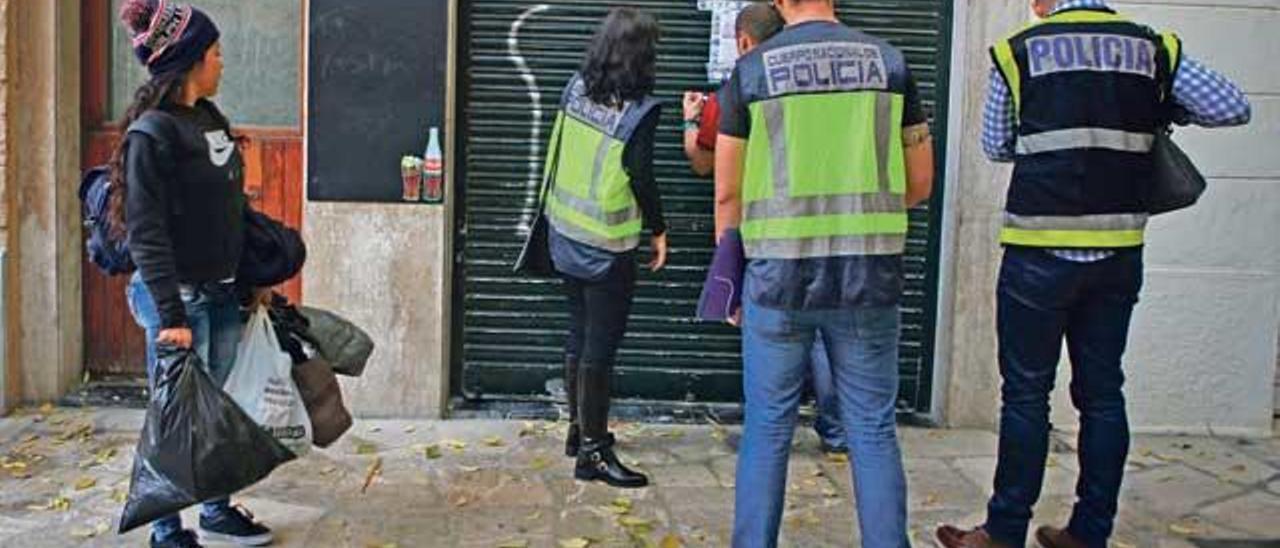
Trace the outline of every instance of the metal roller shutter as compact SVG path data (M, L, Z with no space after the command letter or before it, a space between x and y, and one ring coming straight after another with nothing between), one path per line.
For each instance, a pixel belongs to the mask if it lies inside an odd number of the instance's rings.
M685 89L705 87L710 13L697 10L697 0L634 0L629 2L554 0L540 4L509 0L467 0L462 7L461 131L459 141L464 160L459 186L465 210L459 217L458 289L455 322L460 328L454 388L470 400L527 400L547 397L546 380L559 377L567 314L557 281L520 278L510 270L524 237L520 225L531 216L548 134L562 87L579 63L584 47L596 25L612 6L626 5L649 10L662 24L657 93L665 102L657 149L656 167L670 226L671 255L668 268L658 275L642 272L627 337L620 351L615 388L616 397L658 401L735 402L741 398L739 336L735 328L698 322L692 317L712 250L712 182L691 175L681 150L679 96ZM906 52L931 116L939 93L938 61L945 53L948 19L944 0L839 1L840 16L860 29L887 38ZM930 210L912 211L901 358L903 411L925 411L928 405L933 276L930 256Z

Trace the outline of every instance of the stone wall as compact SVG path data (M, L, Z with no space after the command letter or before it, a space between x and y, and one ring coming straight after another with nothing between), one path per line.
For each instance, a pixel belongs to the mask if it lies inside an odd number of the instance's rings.
M952 115L948 138L947 202L944 221L943 282L937 350L941 389L935 392L945 425L990 427L996 423L999 379L996 364L994 324L994 286L1001 253L997 240L1009 172L1008 167L990 163L983 154L980 143L983 105L990 67L986 47L1026 21L1029 14L1025 0L961 0L956 2L956 26L952 62Z
M378 346L362 378L343 380L344 395L354 414L366 417L443 417L448 411L452 334L453 218L456 208L452 165L456 165L454 149L446 145L446 203L442 206L306 202L303 231L310 252L303 276L304 303L337 311L369 332ZM455 74L456 14L458 2L450 1L450 12L445 135L454 135Z
M4 289L5 347L7 403L49 401L62 395L77 382L82 369L81 256L79 202L76 194L80 168L80 5L78 0L53 0L33 2L9 1L5 8L5 40L6 86L3 117L5 130L4 205L7 209L5 243L7 256Z
M9 58L8 54L9 16L9 0L0 0L0 249L7 240L8 201L7 197L8 119L8 93L9 81L8 74ZM4 273L0 272L0 416L8 412L16 399L15 395L10 393L11 387L6 348L4 343L6 326L4 320L5 305L3 297L6 293L4 289ZM0 261L0 270L6 267ZM4 250L0 250L1 257Z
M337 312L368 331L378 345L364 375L358 379L343 379L344 394L354 413L367 417L441 417L446 409L448 389L449 311L450 241L445 209L418 205L322 203L308 203L304 213L304 236L308 244L308 259L303 278L304 303Z

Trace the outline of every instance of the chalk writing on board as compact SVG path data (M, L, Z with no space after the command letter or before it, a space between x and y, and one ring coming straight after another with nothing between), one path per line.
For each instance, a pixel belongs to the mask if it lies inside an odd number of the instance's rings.
M448 47L448 3L444 0L309 0L309 35L307 163L308 198L314 201L403 202L400 160L404 155L420 153L426 146L427 129L434 126L445 127L445 89ZM448 135L440 135L443 146L448 146Z

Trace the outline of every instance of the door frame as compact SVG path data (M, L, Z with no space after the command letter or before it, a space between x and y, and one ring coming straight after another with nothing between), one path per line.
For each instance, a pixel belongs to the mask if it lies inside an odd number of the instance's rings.
M298 57L299 76L297 85L298 121L294 127L241 124L234 127L236 133L250 138L246 148L246 192L255 205L279 203L278 214L286 224L301 229L304 204L303 156L301 150L304 145L306 21L307 0L293 0L299 2ZM113 13L111 0L80 0L81 169L106 162L106 155L122 131L119 122L110 118L110 93L112 30L118 23ZM114 375L119 370L131 377L139 373L125 364L142 357L136 350L144 344L142 332L131 321L123 296L124 276L107 278L86 261L82 270L83 368L92 378ZM301 280L300 276L282 286L281 290L295 302L301 301ZM122 346L107 359L104 349L112 346ZM263 166L266 158L280 161Z

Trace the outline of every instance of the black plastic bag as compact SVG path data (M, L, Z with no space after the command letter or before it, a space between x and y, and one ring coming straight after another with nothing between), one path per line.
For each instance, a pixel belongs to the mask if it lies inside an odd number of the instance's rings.
M199 358L193 351L161 349L159 368L141 437L137 446L129 494L121 517L119 532L123 533L198 503L228 496L261 480L278 466L295 458L294 454L265 431L208 377Z
M282 350L289 355L296 366L302 364L312 359L305 350L302 343L306 340L305 335L310 327L309 322L294 305L290 304L285 296L278 293L273 292L271 304L268 309L268 314Z

